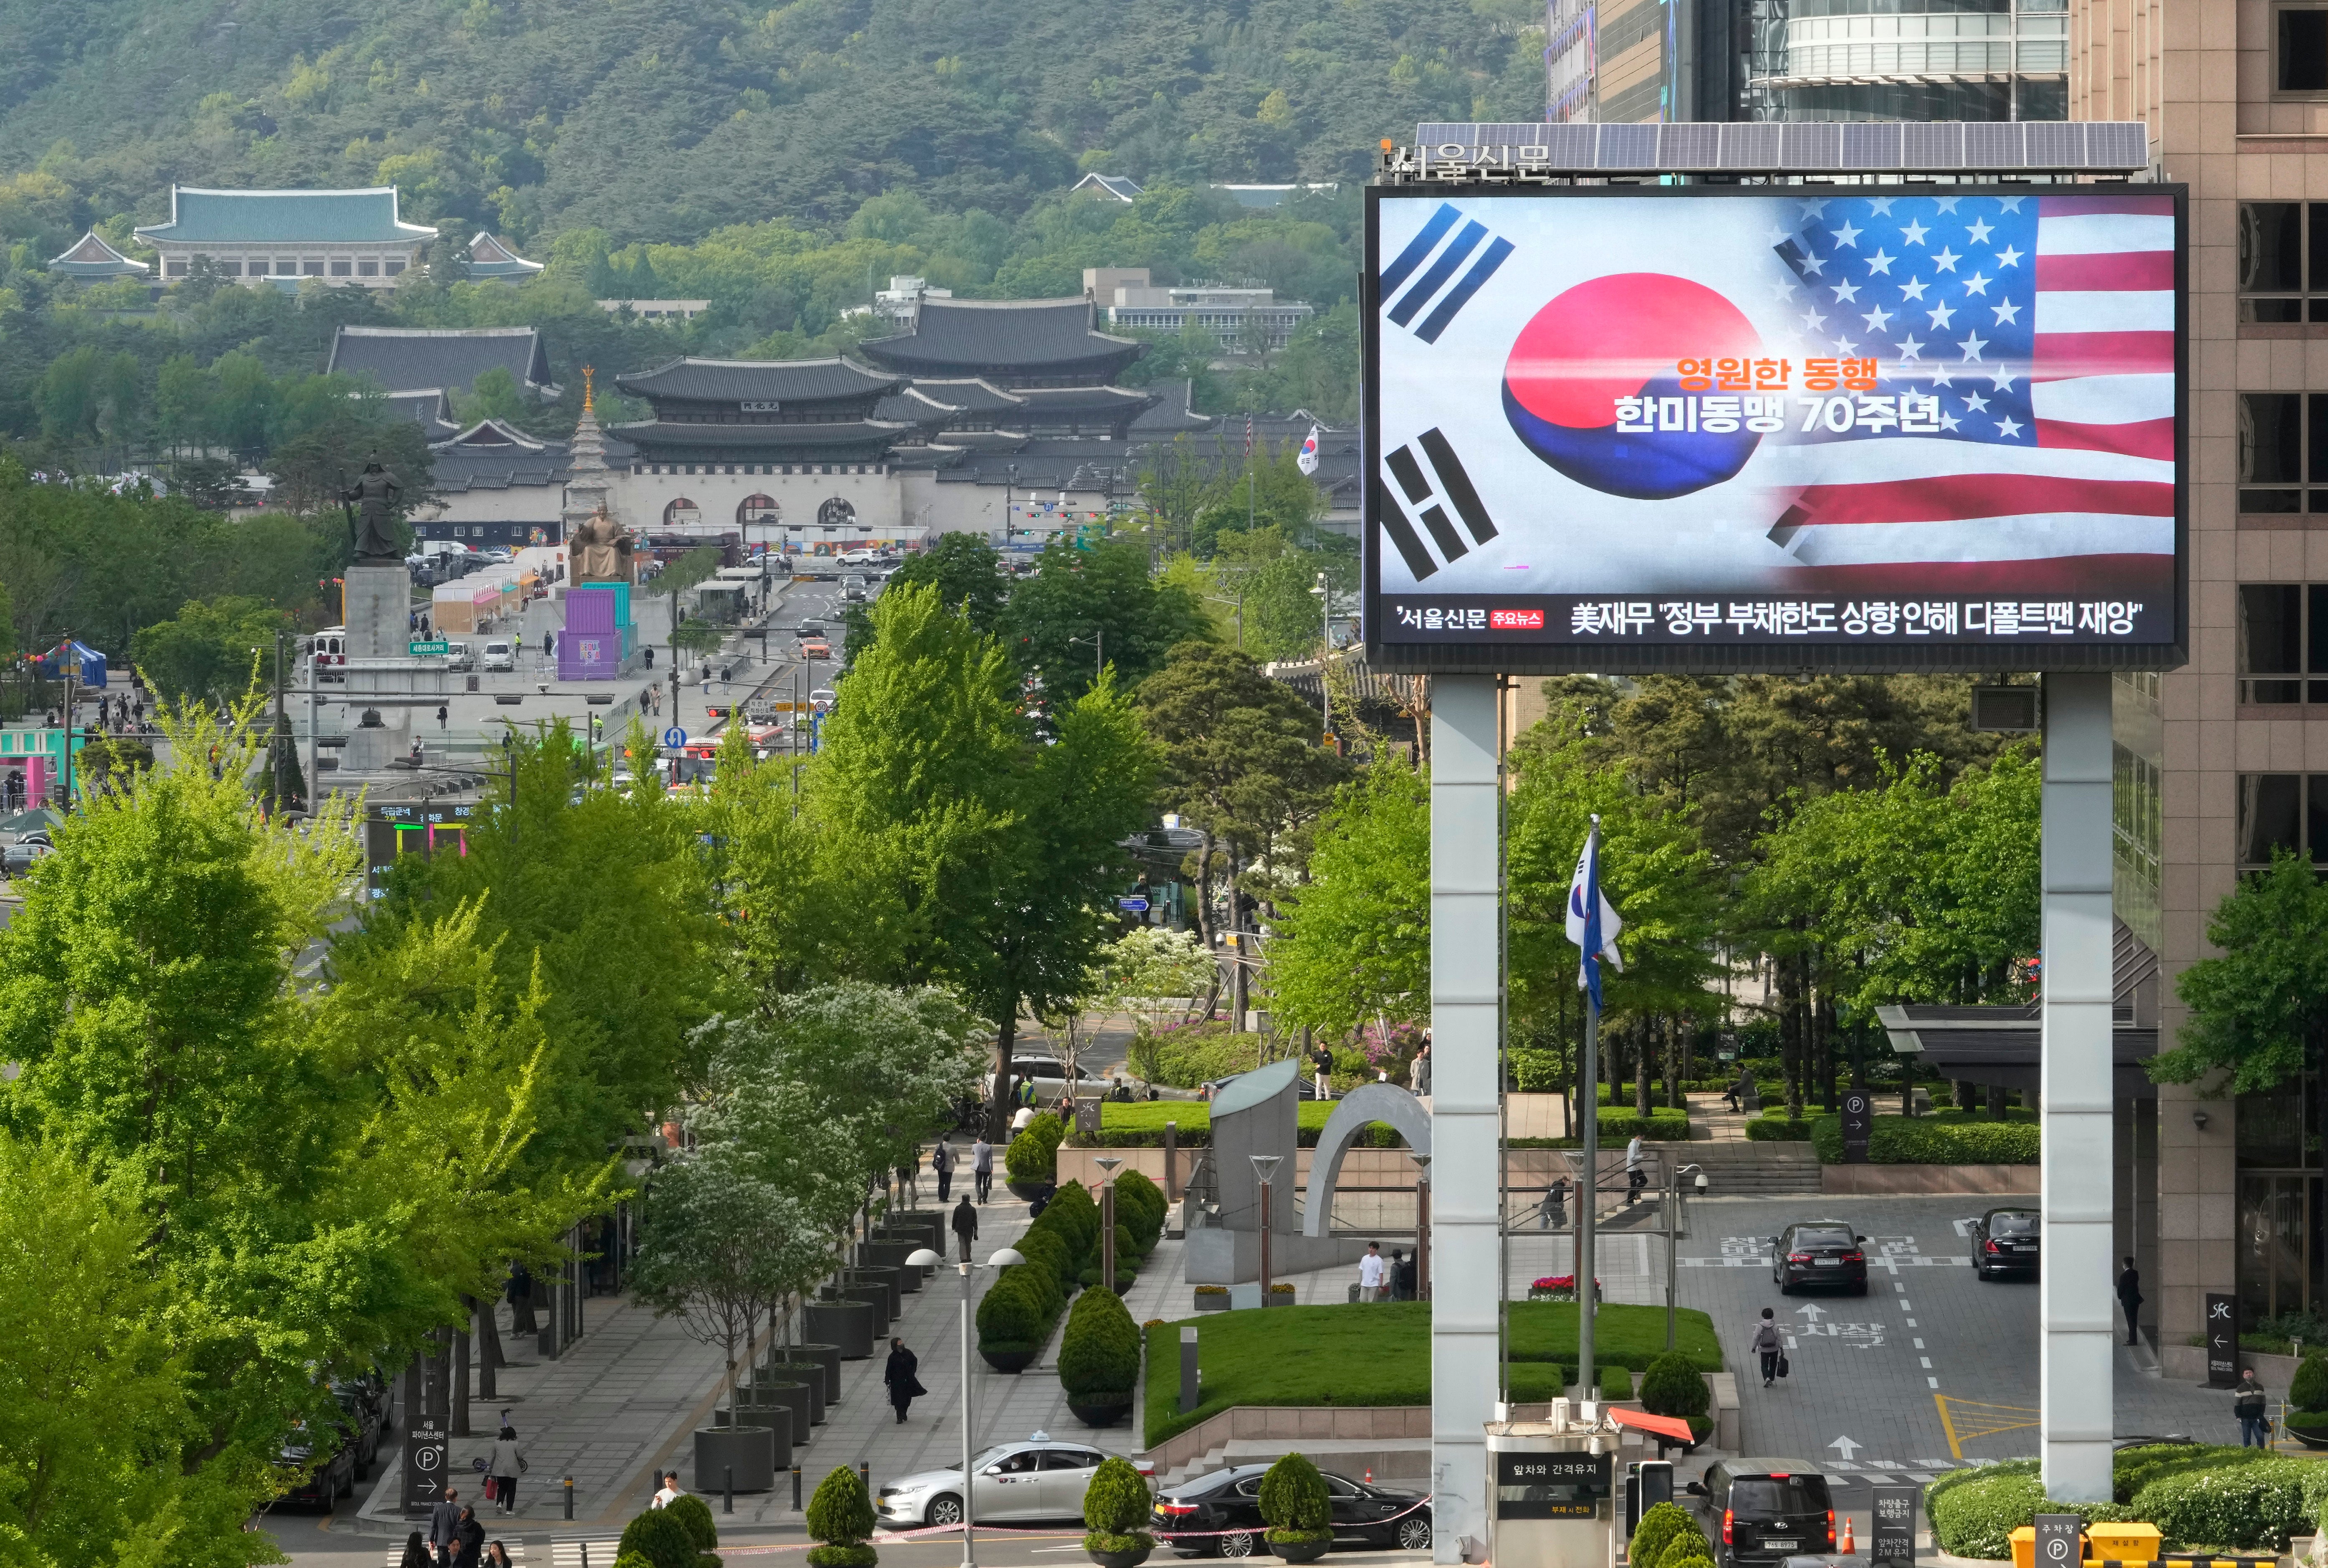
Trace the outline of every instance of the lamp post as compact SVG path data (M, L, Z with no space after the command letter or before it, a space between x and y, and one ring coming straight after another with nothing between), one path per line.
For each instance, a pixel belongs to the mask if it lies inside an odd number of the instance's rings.
M960 1306L960 1344L962 1390L962 1555L961 1568L975 1568L972 1496L973 1432L972 1401L971 1324L971 1277L972 1265L966 1258L956 1263L962 1284ZM990 1256L986 1267L999 1268L1025 1263L1024 1255L1007 1246ZM918 1248L905 1260L909 1266L934 1268L944 1261L930 1248Z
M1260 1185L1261 1225L1260 1276L1261 1306L1268 1307L1272 1282L1272 1188L1274 1172L1283 1157L1274 1155L1249 1155Z
M1103 1288L1112 1292L1115 1291L1115 1208L1114 1188L1117 1169L1122 1162L1121 1157L1099 1156L1094 1160L1103 1171L1102 1203L1102 1245L1101 1281Z
M1325 572L1316 573L1315 584L1310 591L1320 598L1321 604L1321 649L1319 658L1319 674L1323 726L1328 732L1331 731L1330 694L1327 682L1326 662L1331 653L1331 593Z
M1430 1188L1428 1170L1432 1157L1429 1153L1412 1153L1419 1169L1416 1186L1417 1208L1416 1300L1429 1300L1429 1255Z
M1666 1350L1676 1348L1676 1256L1678 1235L1678 1214L1682 1188L1682 1176L1695 1171L1694 1190L1702 1196L1710 1185L1706 1175L1699 1166L1693 1164L1676 1168L1669 1178L1666 1210L1667 1267L1666 1282Z

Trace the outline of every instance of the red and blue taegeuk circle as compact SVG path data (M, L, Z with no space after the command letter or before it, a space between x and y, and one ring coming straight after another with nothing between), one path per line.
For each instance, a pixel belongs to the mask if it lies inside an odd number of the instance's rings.
M1676 365L1683 359L1748 358L1760 351L1760 340L1746 316L1722 294L1687 278L1655 273L1626 273L1599 277L1567 289L1543 306L1518 333L1504 372L1503 402L1511 427L1529 449L1563 475L1601 493L1629 499L1663 500L1685 495L1736 475L1760 438L1743 426L1730 433L1681 430L1619 434L1614 400L1623 396L1683 397Z

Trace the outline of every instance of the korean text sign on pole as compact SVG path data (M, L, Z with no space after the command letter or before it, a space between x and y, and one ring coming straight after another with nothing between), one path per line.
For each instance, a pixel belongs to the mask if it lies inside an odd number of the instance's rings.
M1858 188L1845 193L1722 185L1477 186L1370 187L1366 269L1366 639L1377 668L1523 672L1829 667L1876 670L2168 668L2186 648L2185 191L2176 185Z

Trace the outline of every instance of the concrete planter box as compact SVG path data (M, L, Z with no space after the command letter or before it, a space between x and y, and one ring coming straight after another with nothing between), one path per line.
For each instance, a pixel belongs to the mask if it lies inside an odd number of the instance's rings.
M849 1270L848 1278L851 1285L876 1285L887 1291L888 1317L893 1321L903 1313L904 1276L908 1271L900 1266L868 1264Z
M806 1331L815 1342L833 1346L841 1359L860 1359L872 1356L874 1328L874 1308L854 1300L836 1300L810 1303L803 1309Z
M791 1419L790 1435L794 1449L806 1446L810 1441L812 1423L811 1390L803 1383L793 1381L759 1384L752 1391L758 1408L778 1407L790 1413Z
M812 1343L803 1343L771 1352L770 1365L775 1365L777 1357L793 1364L817 1363L824 1368L824 1398L828 1408L840 1403L841 1356L838 1346Z
M792 1423L790 1408L780 1405L765 1406L745 1405L714 1411L715 1430L732 1430L765 1432L773 1454L772 1463L779 1470L789 1469L793 1461Z
M893 1316L894 1293L889 1286L875 1282L852 1282L843 1286L835 1292L835 1300L856 1302L866 1306L871 1313L871 1333L875 1348L886 1348L878 1343L887 1336Z
M1231 1305L1231 1297L1224 1291L1199 1291L1194 1296L1195 1310L1200 1312L1228 1310Z
M826 1369L821 1362L785 1362L769 1364L762 1368L762 1376L777 1383L799 1385L806 1389L810 1397L810 1418L812 1425L821 1424L827 1420Z
M902 1238L895 1240L878 1239L859 1244L858 1250L859 1272L876 1269L894 1271L901 1293L918 1292L926 1275L923 1268L906 1263L907 1257L925 1244L917 1238Z
M694 1491L705 1495L721 1492L732 1474L733 1489L739 1492L764 1492L773 1490L779 1468L789 1468L790 1453L786 1452L780 1460L771 1428L746 1426L698 1429L694 1434Z

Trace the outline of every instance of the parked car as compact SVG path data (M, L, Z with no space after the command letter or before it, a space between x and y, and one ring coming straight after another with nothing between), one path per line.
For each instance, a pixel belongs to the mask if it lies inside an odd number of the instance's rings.
M386 1430L385 1400L376 1396L368 1383L337 1380L329 1386L348 1422L354 1479L367 1477L381 1446Z
M1080 1519L1084 1492L1096 1469L1109 1456L1084 1444L1056 1441L1039 1432L1025 1441L996 1445L973 1457L975 1519L981 1522ZM940 1526L961 1524L963 1489L960 1467L918 1472L880 1486L875 1497L877 1517L890 1527Z
M1867 1273L1863 1235L1854 1234L1848 1223L1837 1219L1796 1223L1770 1240L1772 1279L1786 1295L1805 1285L1840 1286L1859 1296L1867 1293Z
M1053 1057L1014 1054L1011 1069L1014 1077L1031 1081L1038 1099L1047 1103L1065 1093L1068 1082L1063 1063ZM1079 1063L1074 1079L1078 1097L1094 1097L1112 1086L1111 1081ZM983 1097L990 1103L995 1088L991 1071L981 1079Z
M35 861L54 852L54 846L47 831L36 830L20 836L0 851L0 869L12 876L29 869Z
M2042 1241L2040 1211L2032 1207L2011 1207L1995 1208L1970 1221L1968 1234L1971 1259L1978 1279L1985 1281L2009 1274L2024 1272L2033 1279L2039 1274Z
M1796 1460L1744 1458L1716 1460L1701 1481L1688 1483L1686 1492L1702 1510L1706 1535L1713 1545L1717 1568L1739 1568L1745 1563L1776 1563L1789 1556L1832 1553L1835 1545L1835 1516L1827 1480L1812 1465Z
M314 1505L328 1509L342 1498L352 1496L357 1477L356 1449L346 1432L335 1431L318 1437L303 1427L282 1448L277 1463L281 1469L313 1468L278 1500L288 1503ZM315 1462L317 1448L328 1444L328 1456Z
M508 641L493 640L484 643L482 657L482 668L487 671L510 671L515 669L515 658L512 644Z
M832 657L830 643L821 636L803 636L798 644L799 655L805 660L828 661Z
M472 671L476 667L475 654L470 643L463 640L448 639L448 651L445 656L445 670L453 672L465 672Z
M1268 1465L1233 1466L1193 1479L1156 1498L1150 1529L1158 1540L1183 1558L1209 1555L1240 1558L1266 1553L1258 1493ZM1360 1545L1419 1552L1431 1548L1433 1528L1430 1503L1421 1494L1361 1483L1331 1472L1322 1472L1331 1508L1331 1526L1338 1545Z

